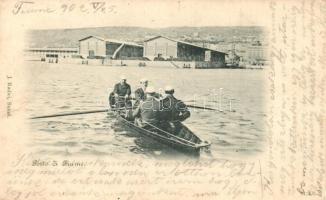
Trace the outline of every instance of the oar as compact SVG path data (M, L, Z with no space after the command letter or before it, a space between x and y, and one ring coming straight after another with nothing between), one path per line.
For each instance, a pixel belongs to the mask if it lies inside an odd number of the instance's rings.
M103 109L99 110L83 111L67 113L55 114L47 115L32 117L30 119L50 118L57 117L66 116L77 115L86 114L99 113L104 112L108 112L109 109ZM215 111L218 110L213 108L207 107L197 106L193 105L186 105L187 107L200 109L207 110L211 110ZM113 108L109 110L115 111L113 110L121 110L126 108Z
M101 109L103 110L98 110L84 111L76 112L66 113L56 114L40 116L35 117L31 117L30 119L34 119L47 118L57 117L64 116L79 115L84 114L99 113L104 112L108 112L109 110L109 109ZM114 111L115 110L121 110L126 108L114 108L110 109L110 110Z
M217 109L212 108L208 107L197 106L193 105L185 105L188 107L201 109L206 110L212 110L216 111Z
M194 100L188 100L190 101L185 101L185 103L192 103L193 102L194 104L190 104L186 104L186 106L192 108L196 108L206 110L220 111L219 110L214 108L203 106L199 106L193 105L195 104L195 102Z
M49 118L65 116L77 115L86 114L99 113L104 112L108 112L108 109L101 109L103 110L99 110L83 111L77 112L65 113L57 114L47 115L32 117L29 119L36 119L45 118ZM206 110L217 110L217 109L206 107L197 106L191 105L187 105L187 107L196 108ZM111 109L112 111L118 109ZM126 109L124 108L119 108L122 109Z
M185 105L188 107L201 109L206 110L212 110L216 111L217 109L212 108L208 107L197 106L193 105ZM137 100L134 98L129 98L132 100ZM124 98L123 96L122 98Z
M185 105L188 107L201 109L205 110L209 110L218 111L218 109L216 109L208 107L199 106L191 105ZM132 98L134 97L130 98L132 100L136 100L136 98ZM119 98L123 98L125 97L121 97Z

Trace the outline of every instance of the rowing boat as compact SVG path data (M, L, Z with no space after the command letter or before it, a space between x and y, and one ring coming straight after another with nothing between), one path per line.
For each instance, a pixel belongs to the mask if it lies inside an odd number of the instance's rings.
M161 128L148 124L144 127L137 126L133 120L127 120L124 116L119 113L121 112L115 112L118 121L127 127L132 131L134 131L140 134L151 138L159 142L169 146L175 149L186 153L195 154L199 154L201 150L209 150L210 143L206 141L201 140L197 135L180 122L175 123L175 127L177 127L173 133L168 131L162 130Z

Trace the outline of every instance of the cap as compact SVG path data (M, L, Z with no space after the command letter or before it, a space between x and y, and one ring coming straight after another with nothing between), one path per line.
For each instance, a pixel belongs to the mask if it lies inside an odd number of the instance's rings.
M150 87L152 86L146 88L146 93L150 93L148 94L152 93L155 93L155 91L154 87Z
M174 88L171 86L166 86L165 89L165 91L174 91Z
M143 77L140 81L140 83L143 83L148 82L148 79L144 78Z
M126 80L127 78L123 75L121 75L120 78L122 80Z

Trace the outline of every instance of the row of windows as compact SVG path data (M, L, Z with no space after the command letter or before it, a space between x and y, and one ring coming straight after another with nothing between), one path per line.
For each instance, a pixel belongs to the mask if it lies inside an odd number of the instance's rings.
M45 53L51 53L49 52L56 53L76 53L79 51L72 51L74 50L69 51L68 49L68 51L58 50L26 50L30 52Z

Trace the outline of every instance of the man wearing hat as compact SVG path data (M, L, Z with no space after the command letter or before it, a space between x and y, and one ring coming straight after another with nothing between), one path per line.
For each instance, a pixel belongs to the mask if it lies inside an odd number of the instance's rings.
M153 87L149 86L150 87L147 87L145 92L146 94L146 99L140 103L140 105L134 110L133 115L136 124L142 127L146 126L147 123L156 126L158 126L160 119L160 105L159 100L155 98L155 90Z
M115 97L120 97L129 98L131 93L131 88L129 84L128 85L127 80L125 76L120 76L120 82L115 85L114 88L114 92L113 90Z
M146 95L145 92L148 86L148 80L144 78L140 80L140 82L141 86L135 90L135 92L134 96L136 101L134 103L133 107L137 107L140 103L140 102L145 100L146 99Z
M161 118L163 122L174 122L178 121L180 122L185 120L190 117L190 112L187 107L182 101L177 99L173 96L174 92L174 88L170 86L166 86L165 89L165 93L164 97L160 100L161 108Z
M124 106L126 101L128 105L131 105L130 99L131 89L130 85L127 82L127 81L126 77L122 75L121 77L120 75L120 82L116 84L115 84L113 92L110 95L110 105L112 105L118 102L119 106L120 107ZM114 99L113 97L114 95ZM130 101L127 101L128 100Z
M145 92L148 85L148 80L144 78L140 80L141 87L139 87L139 88L135 90L135 99L138 101L145 100L146 97Z

